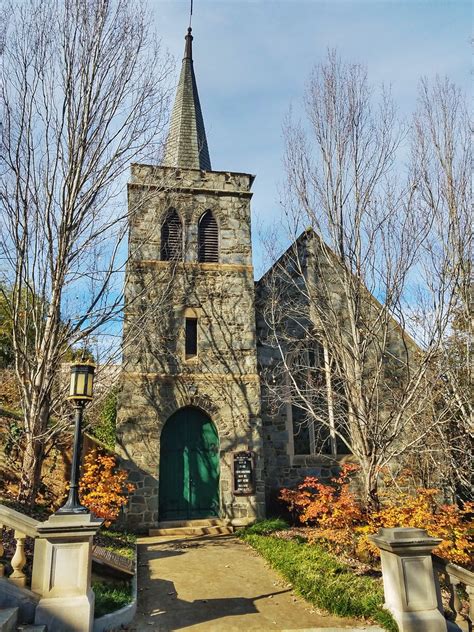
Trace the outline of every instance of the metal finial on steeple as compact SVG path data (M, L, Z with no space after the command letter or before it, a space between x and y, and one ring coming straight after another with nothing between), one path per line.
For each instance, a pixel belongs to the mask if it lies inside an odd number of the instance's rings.
M185 52L184 59L188 59L192 61L192 45L193 37L191 33L192 33L192 29L190 26L187 31L187 35L185 37Z

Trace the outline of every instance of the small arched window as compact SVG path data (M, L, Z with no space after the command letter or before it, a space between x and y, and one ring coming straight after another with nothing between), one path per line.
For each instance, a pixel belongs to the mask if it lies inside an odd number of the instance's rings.
M215 217L209 209L201 217L199 221L198 232L198 262L218 262L218 227Z
M182 224L179 216L175 209L170 209L166 215L161 228L161 261L181 260L183 251L183 237Z

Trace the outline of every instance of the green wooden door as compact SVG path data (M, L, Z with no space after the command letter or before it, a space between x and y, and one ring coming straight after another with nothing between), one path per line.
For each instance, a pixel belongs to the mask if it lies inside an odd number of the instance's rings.
M195 408L184 408L172 415L166 423L162 431L160 444L159 511L159 520L183 520L219 516L219 462L218 437L214 424L205 414Z

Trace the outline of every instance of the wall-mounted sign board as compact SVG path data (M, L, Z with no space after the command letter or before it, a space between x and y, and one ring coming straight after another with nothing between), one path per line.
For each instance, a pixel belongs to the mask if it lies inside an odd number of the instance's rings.
M234 495L240 496L251 495L255 494L254 455L254 453L250 451L233 452L233 489Z

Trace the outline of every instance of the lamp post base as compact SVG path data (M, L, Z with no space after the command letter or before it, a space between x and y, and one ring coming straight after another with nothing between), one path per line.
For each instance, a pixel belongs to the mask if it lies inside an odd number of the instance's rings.
M68 497L66 503L54 513L62 515L69 514L89 514L88 509L81 505L79 497L80 460L82 437L81 427L84 402L75 404L75 429L72 460L71 467L71 482Z
M65 504L54 513L61 515L68 514L86 514L90 513L88 509L81 505L79 498L78 491L76 486L71 486L69 493L68 498Z
M66 504L55 512L56 515L79 514L88 514L89 510L83 506L70 506L69 507L67 503Z

